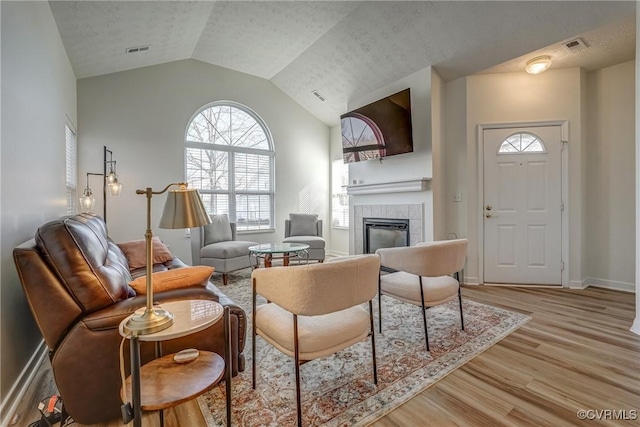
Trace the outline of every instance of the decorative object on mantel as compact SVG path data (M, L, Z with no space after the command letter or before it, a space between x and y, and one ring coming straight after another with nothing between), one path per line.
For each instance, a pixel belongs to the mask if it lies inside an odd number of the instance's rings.
M333 356L305 363L301 366L303 426L366 426L437 382L529 321L528 316L468 300L464 300L465 320L465 331L459 329L459 309L456 301L432 308L427 313L430 324L430 353L425 352L424 333L420 316L407 316L406 311L416 308L389 298L383 298L383 309L385 313L385 328L382 334L375 334L379 379L377 389L373 384L370 360L370 343L365 341ZM233 379L232 422L234 426L273 425L295 425L296 413L294 372L289 358L269 345L259 345L256 359L261 365L273 368L259 370L259 384L278 384L278 387L259 387L254 391L251 387L251 371L247 370ZM226 421L224 414L225 397L223 384L199 397L198 401L208 427L223 426ZM250 269L236 272L225 292L247 310L247 319L251 320L251 298ZM251 346L251 334L247 334L247 346ZM246 363L251 363L250 355Z
M157 192L148 187L144 190L136 190L136 194L146 196L147 202L147 229L145 234L147 259L146 264L146 307L143 314L131 317L124 327L124 331L131 334L144 335L164 330L173 324L173 314L168 311L153 306L153 250L152 244L153 234L151 228L151 201L152 195L165 193L173 186L179 186L179 189L170 191L167 197L159 226L168 229L175 229L199 227L209 224L211 221L204 207L201 197L196 189L187 189L187 183L173 183L168 185L162 190Z
M116 162L113 158L113 152L104 145L103 154L103 173L86 173L87 185L83 192L83 194L80 198L80 206L83 213L91 212L95 204L95 198L89 184L89 176L91 175L104 177L103 188L103 218L106 223L107 217L107 188L110 195L116 197L120 195L122 190L122 185L119 181L116 172ZM107 174L107 164L110 164L110 172Z
M427 191L428 182L432 179L427 177L420 177L422 178L407 179L375 183L365 183L346 186L348 195L361 195L370 194L391 193L406 192Z

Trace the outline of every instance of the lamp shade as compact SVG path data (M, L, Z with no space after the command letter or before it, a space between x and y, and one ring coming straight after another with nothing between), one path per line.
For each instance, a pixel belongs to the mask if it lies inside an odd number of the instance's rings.
M160 228L169 229L191 228L205 225L211 223L210 218L205 209L201 198L198 191L194 189L182 188L169 191L167 197L159 226Z

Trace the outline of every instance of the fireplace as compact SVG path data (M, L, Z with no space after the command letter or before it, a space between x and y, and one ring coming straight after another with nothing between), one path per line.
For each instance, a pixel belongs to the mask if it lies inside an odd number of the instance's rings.
M363 218L364 253L374 253L379 248L398 247L409 246L410 238L409 234L410 230L410 224L409 219L383 218Z

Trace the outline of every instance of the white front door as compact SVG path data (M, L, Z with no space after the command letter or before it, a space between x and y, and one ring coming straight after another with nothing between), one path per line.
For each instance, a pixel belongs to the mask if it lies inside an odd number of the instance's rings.
M563 208L561 199L562 157L561 126L544 126L542 127L487 129L483 130L484 152L483 214L484 228L484 283L562 285L561 217Z

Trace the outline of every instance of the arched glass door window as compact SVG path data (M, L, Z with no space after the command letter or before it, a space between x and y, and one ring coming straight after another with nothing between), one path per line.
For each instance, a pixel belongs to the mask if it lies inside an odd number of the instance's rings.
M259 116L247 107L236 103L226 101L213 103L205 106L193 117L187 128L185 140L185 163L186 179L190 187L198 189L209 214L228 214L230 221L235 222L239 231L246 230L275 229L274 210L274 153L271 135L266 125Z
M345 163L355 162L377 158L384 157L386 149L383 135L377 124L374 121L363 115L358 113L350 113L341 119L342 138L343 150L343 159Z
M535 153L542 153L546 152L544 144L540 138L531 133L525 132L521 132L512 135L506 138L499 147L498 153L501 154Z

